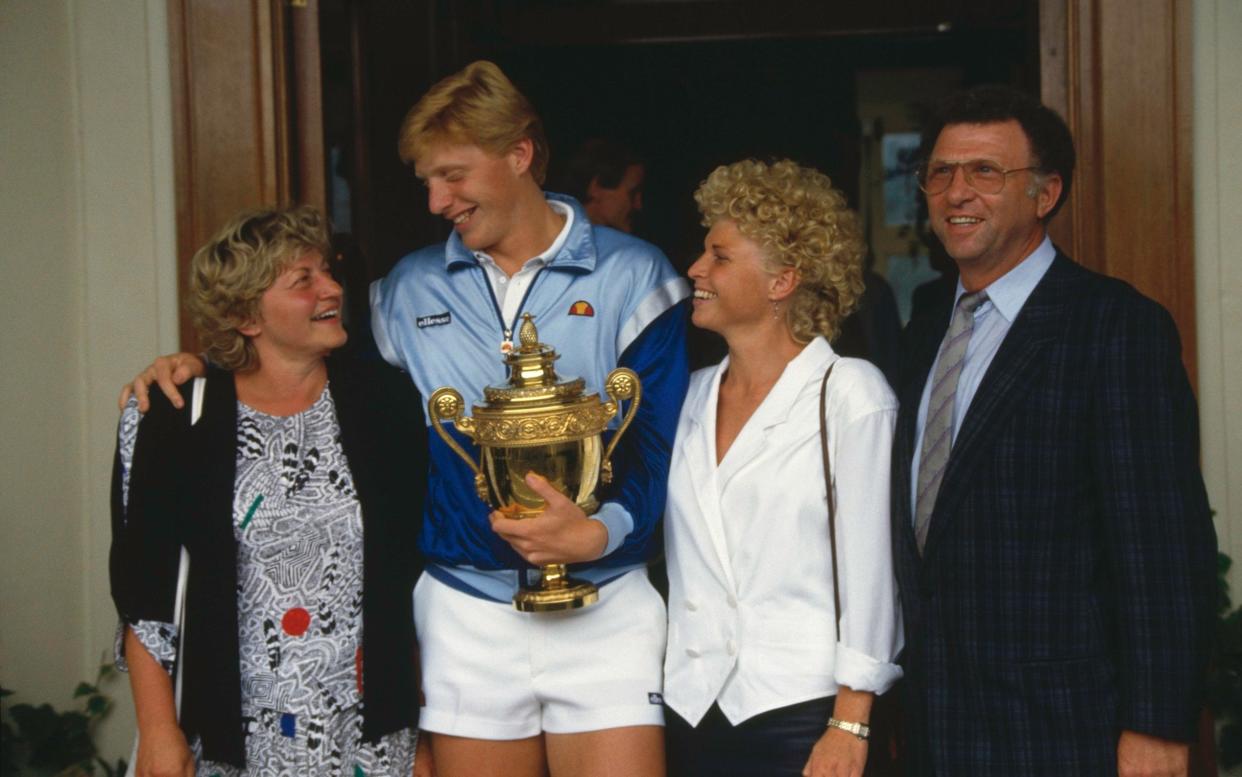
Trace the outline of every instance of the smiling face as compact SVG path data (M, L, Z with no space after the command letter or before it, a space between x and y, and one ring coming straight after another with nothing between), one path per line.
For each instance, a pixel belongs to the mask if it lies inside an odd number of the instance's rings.
M966 183L962 169L957 169L949 187L941 193L927 196L930 226L961 271L963 284L969 291L983 288L1013 268L1038 247L1045 234L1044 218L1051 210L1061 190L1061 178L1055 174L1037 175L1036 170L1009 174L1002 190L995 194L982 194ZM938 164L986 160L1007 171L1035 165L1029 142L1018 121L1010 121L984 124L949 124L941 131L928 161L929 168Z
M432 144L417 160L414 171L427 187L429 212L448 219L469 249L491 254L497 245L514 230L522 178L528 172L532 151L531 142L525 139L504 155L494 155L473 144L446 142Z
M728 339L733 334L746 331L774 320L772 309L773 293L780 277L767 269L763 249L758 243L743 235L732 220L721 220L713 224L704 241L704 252L689 269L688 274L694 286L692 322L698 327L716 332Z
M345 343L347 336L341 324L342 289L331 276L326 261L317 250L303 254L282 271L260 298L257 320L238 330L250 338L257 352L259 367L279 361L318 359Z

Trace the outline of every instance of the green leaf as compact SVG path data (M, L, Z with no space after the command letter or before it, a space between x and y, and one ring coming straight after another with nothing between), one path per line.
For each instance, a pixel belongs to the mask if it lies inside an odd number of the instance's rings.
M50 705L46 704L37 707L27 704L14 705L10 710L10 715L15 723L21 736L34 746L50 737L57 728L59 723L59 717Z
M97 693L98 689L94 686L85 682L79 683L72 697L77 698Z
M11 775L18 773L18 766L22 759L22 752L25 746L25 742L6 720L0 724L0 774Z
M107 712L111 705L111 700L102 695L97 694L91 697L88 702L86 707L88 714L94 717L101 717Z

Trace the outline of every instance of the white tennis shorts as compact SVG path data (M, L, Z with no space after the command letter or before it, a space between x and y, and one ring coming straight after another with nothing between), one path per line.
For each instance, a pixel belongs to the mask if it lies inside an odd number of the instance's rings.
M549 733L574 733L640 725L663 725L662 668L666 637L666 610L663 602L640 568L600 587L599 602L581 609L547 613L522 613L510 605L474 597L423 573L414 592L424 698L418 723L423 730L476 739L513 740Z

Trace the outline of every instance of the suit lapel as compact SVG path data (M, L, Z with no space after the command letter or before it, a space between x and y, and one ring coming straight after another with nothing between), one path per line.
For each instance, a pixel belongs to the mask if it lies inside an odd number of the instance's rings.
M966 493L974 463L989 450L1004 428L1006 420L1013 414L1047 365L1042 355L1064 324L1064 312L1069 297L1074 291L1075 265L1059 252L1057 258L1031 294L1005 337L974 395L954 444L939 492L929 528L925 556L931 556L937 541L950 528L958 507Z

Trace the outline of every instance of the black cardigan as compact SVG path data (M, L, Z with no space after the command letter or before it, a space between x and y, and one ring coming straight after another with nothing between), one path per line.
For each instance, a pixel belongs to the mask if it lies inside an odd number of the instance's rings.
M157 391L152 392L151 408L140 425L131 468L128 510L122 510L119 457L114 461L110 569L113 598L120 618L128 623L144 620L171 622L180 546L184 544L192 558L187 593L181 725L187 736L200 735L204 759L245 765L236 600L237 574L232 508L235 475L237 400L232 373L213 368L209 371L201 419L191 427L188 407L178 411ZM345 452L363 514L363 737L368 741L418 723L417 668L411 588L418 574L417 537L422 518L426 476L427 433L421 399L408 377L385 364L332 357L328 359L329 379Z

